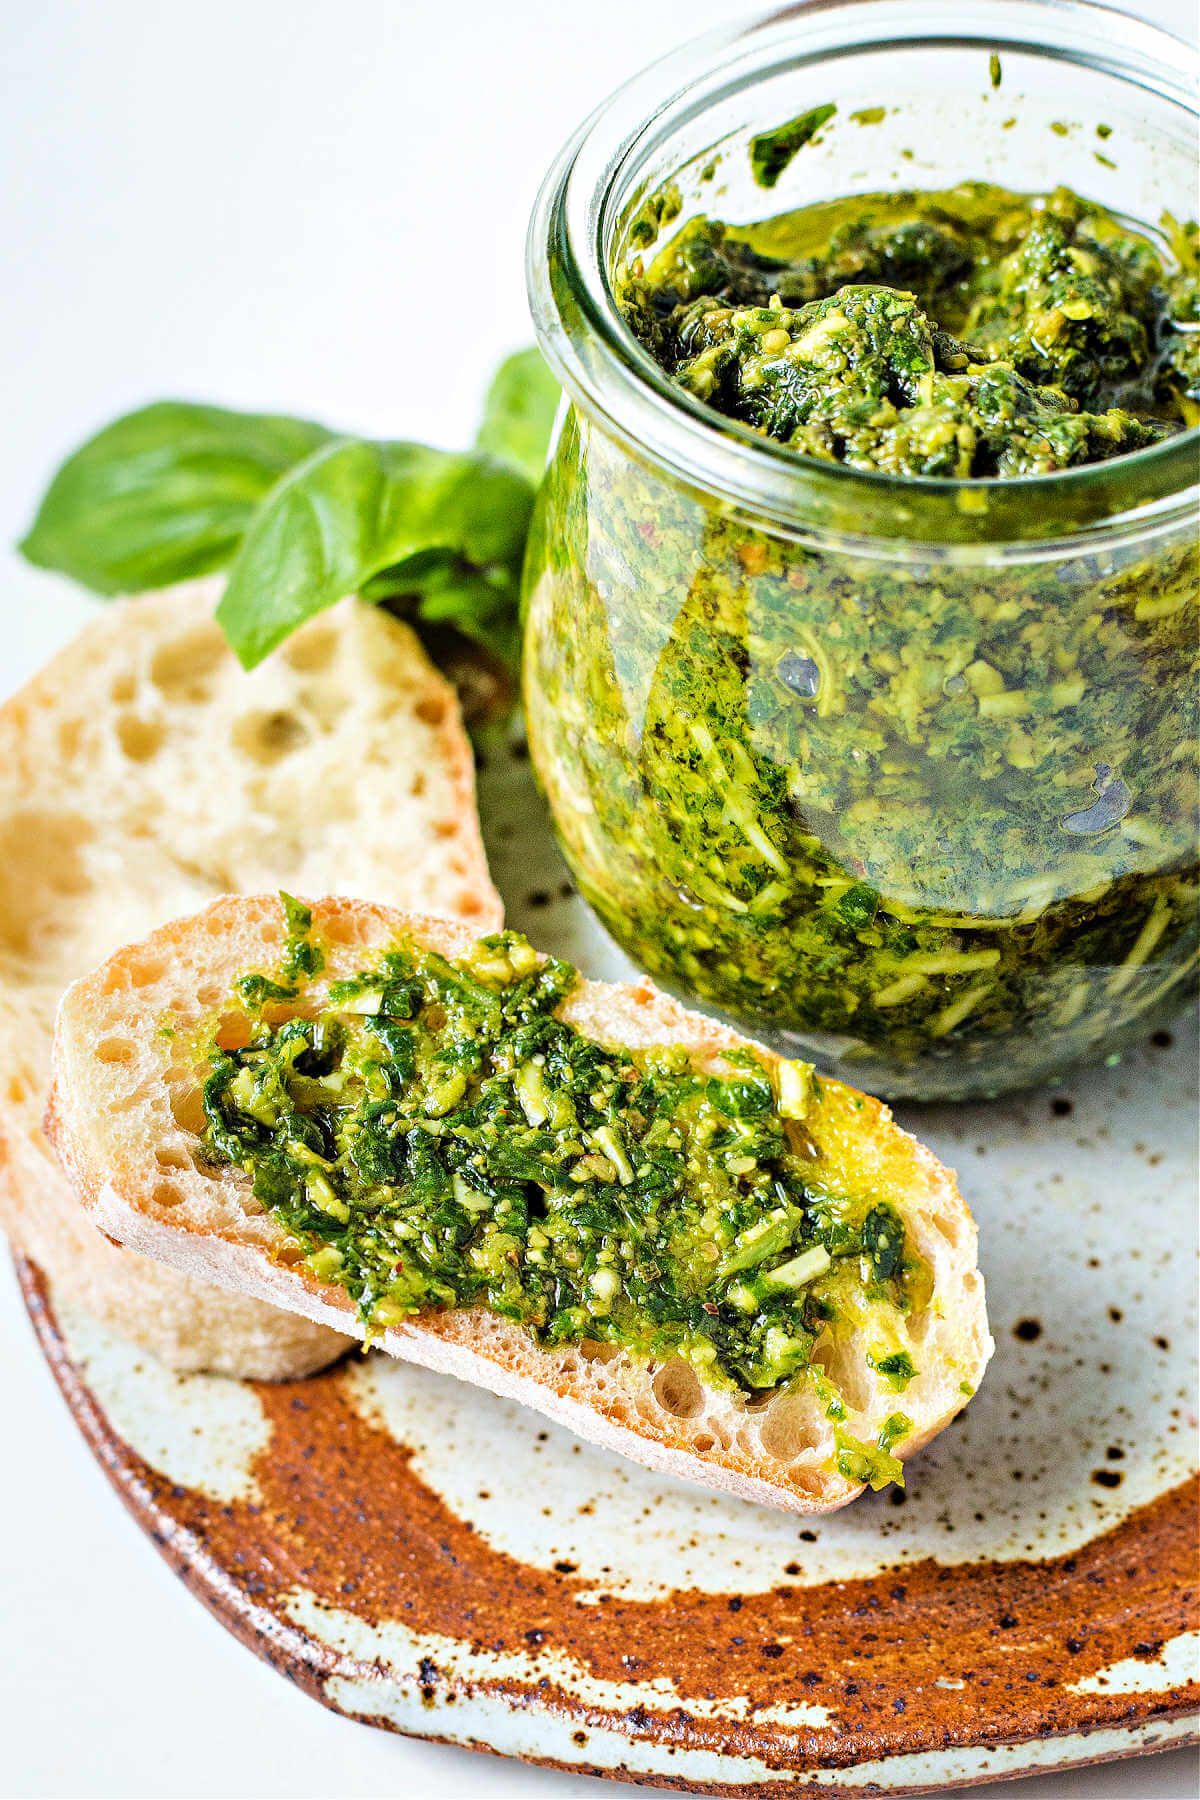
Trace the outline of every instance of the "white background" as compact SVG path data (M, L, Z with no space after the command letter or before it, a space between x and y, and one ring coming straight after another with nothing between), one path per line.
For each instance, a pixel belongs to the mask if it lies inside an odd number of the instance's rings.
M55 462L102 421L147 399L169 395L301 413L366 433L466 443L487 373L499 355L529 339L522 279L523 230L541 173L580 118L619 80L687 36L746 10L717 0L421 0L0 0L0 237L7 265L0 288L4 410L0 460L0 545L18 537ZM75 1431L40 1359L0 1252L0 1353L6 1389L0 1477L0 1792L9 1797L376 1796L612 1795L626 1790L377 1733L324 1712L243 1650L188 1596L121 1509ZM0 550L0 693L15 685L87 615L93 603ZM1180 1754L1021 1784L1020 1800L1160 1800L1195 1793L1195 1762ZM1155 0L1142 10L1184 35L1194 30L1195 0Z

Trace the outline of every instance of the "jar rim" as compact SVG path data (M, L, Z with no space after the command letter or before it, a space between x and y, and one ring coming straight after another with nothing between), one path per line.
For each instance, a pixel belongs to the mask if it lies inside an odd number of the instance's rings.
M634 75L595 110L565 146L544 180L530 221L526 265L530 304L540 347L570 398L632 454L655 461L681 483L794 539L865 549L881 538L959 557L1014 542L1051 556L1054 544L1094 550L1098 540L1170 529L1200 505L1200 426L1191 426L1134 453L1050 473L1007 478L896 476L814 458L721 417L668 378L622 319L614 297L604 252L616 194L652 129L687 121L720 96L781 66L824 61L888 45L1034 52L1113 75L1198 118L1196 52L1171 32L1093 0L980 0L949 27L938 0L802 0L697 38ZM867 535L847 524L865 512L872 522Z

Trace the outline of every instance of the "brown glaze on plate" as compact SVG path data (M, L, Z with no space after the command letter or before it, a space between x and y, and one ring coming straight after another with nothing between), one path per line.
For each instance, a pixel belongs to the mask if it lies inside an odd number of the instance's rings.
M996 1774L1087 1759L1090 1744L1110 1754L1181 1742L1200 1696L1197 1683L1171 1679L1162 1652L1196 1624L1196 1484L1180 1484L1067 1557L947 1566L927 1557L863 1579L812 1584L786 1579L763 1593L676 1591L648 1600L606 1593L576 1567L524 1562L492 1542L415 1473L413 1451L364 1409L353 1362L293 1385L240 1384L265 1427L233 1425L218 1403L202 1426L213 1438L213 1465L188 1486L140 1455L114 1428L96 1389L119 1411L137 1403L128 1386L145 1358L104 1345L95 1327L60 1325L35 1269L22 1265L22 1288L43 1349L72 1412L121 1497L189 1588L248 1646L328 1706L383 1725L489 1748L488 1717L498 1708L511 1715L518 1755L708 1791L759 1794L808 1775L814 1795L840 1770L861 1790L864 1765L892 1764L867 1791L907 1791L987 1774L987 1748L1010 1746ZM201 1389L239 1384L155 1373L190 1417ZM1130 1660L1146 1675L1145 1687L1102 1677ZM538 1715L554 1725L555 1746L539 1747ZM401 1372L431 1390L451 1385L413 1370Z
M380 1726L588 1772L698 1791L736 1794L913 1793L1175 1746L1193 1737L1199 1703L1194 1348L1195 1040L1161 1034L1122 1065L998 1105L906 1111L905 1119L953 1166L978 1217L997 1354L967 1413L909 1467L907 1494L868 1496L837 1515L806 1521L655 1477L490 1396L378 1356L353 1355L323 1375L283 1387L174 1375L85 1319L57 1313L32 1266L20 1275L43 1350L80 1428L124 1501L189 1587L243 1642L329 1707ZM626 967L589 922L554 859L523 763L500 758L481 781L492 865L514 925L597 975L620 976Z

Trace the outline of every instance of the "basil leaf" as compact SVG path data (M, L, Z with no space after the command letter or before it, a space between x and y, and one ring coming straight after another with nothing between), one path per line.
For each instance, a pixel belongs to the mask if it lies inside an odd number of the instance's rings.
M30 563L67 574L94 591L107 595L150 589L222 568L232 559L254 508L282 474L333 436L326 428L308 421L174 401L158 402L116 420L79 448L58 470L19 549Z
M512 463L536 486L541 481L561 391L537 348L530 348L509 356L496 371L486 396L483 416L476 438L476 447Z
M495 575L515 589L533 497L529 483L512 469L480 452L452 453L404 442L376 443L342 438L325 445L279 481L251 519L216 615L242 665L251 669L303 622L344 596L367 587L372 597L380 597L375 578L409 559L436 549L451 554L477 575ZM472 584L470 600L463 593L464 616L480 621L479 595Z

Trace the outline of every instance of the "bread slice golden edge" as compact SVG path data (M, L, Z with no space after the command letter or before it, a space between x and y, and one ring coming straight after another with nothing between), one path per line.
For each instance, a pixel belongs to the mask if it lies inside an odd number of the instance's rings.
M277 897L224 898L126 948L68 988L58 1011L46 1131L67 1175L99 1229L145 1255L361 1338L365 1331L345 1290L318 1279L299 1259L282 1228L257 1205L241 1173L206 1170L198 1158L202 1112L194 1043L219 1015L240 972L275 967L286 937ZM525 1329L480 1308L422 1314L376 1339L382 1350L521 1402L594 1442L659 1471L796 1513L832 1511L863 1490L837 1470L834 1428L811 1382L761 1401L702 1387L691 1366L676 1357L659 1363L599 1344L542 1349ZM903 1409L914 1428L893 1453L909 1457L947 1424L978 1385L991 1350L974 1226L951 1172L895 1123L885 1105L838 1083L821 1081L821 1104L807 1122L820 1152L813 1172L837 1192L887 1191L904 1218L911 1246L932 1269L932 1298L903 1322L918 1373L901 1398L870 1365L864 1331L853 1324L829 1326L813 1353L848 1402L845 1428L869 1443L887 1416ZM580 980L559 1015L591 1038L635 1049L667 1041L685 1046L704 1067L747 1040L663 996L651 983L616 985ZM310 900L326 970L303 990L296 1010L322 1006L329 982L352 975L375 953L403 938L452 958L466 954L476 937L470 928L350 899Z

